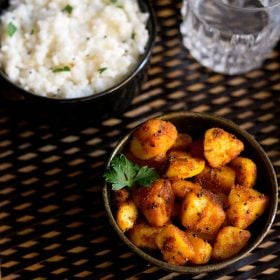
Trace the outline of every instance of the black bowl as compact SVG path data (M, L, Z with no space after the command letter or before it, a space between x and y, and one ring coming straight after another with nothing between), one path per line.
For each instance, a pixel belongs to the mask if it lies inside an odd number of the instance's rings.
M50 115L63 116L73 117L76 113L94 118L106 117L123 112L130 104L133 98L140 92L141 88L147 77L147 71L149 66L152 49L155 42L156 34L156 20L154 10L150 1L148 0L139 1L139 5L142 11L149 14L149 19L147 23L147 28L149 33L149 37L145 51L134 70L119 84L107 90L87 97L67 99L50 98L41 96L29 91L24 90L21 86L10 81L6 74L0 70L1 85L4 85L5 90L14 92L13 99L20 97L20 99L24 99L29 112L33 110L41 115L52 116ZM8 0L0 0L0 8L3 12L8 6ZM8 98L7 94L1 94L7 98Z
M116 209L110 184L105 184L103 190L103 197L106 211L111 225L118 235L128 247L148 262L166 270L181 273L203 273L218 270L236 262L244 257L255 248L257 247L267 234L271 227L277 210L278 196L278 191L276 175L272 165L265 152L252 136L231 121L223 118L211 115L199 113L177 112L164 115L159 118L170 121L176 126L178 131L188 133L195 138L201 137L206 129L213 127L219 127L233 134L244 143L245 149L242 155L251 158L257 165L259 171L256 185L256 189L263 193L267 194L270 198L270 202L264 214L250 226L251 237L248 246L235 256L224 261L218 262L211 262L205 265L192 265L178 266L170 264L161 260L159 256L143 250L135 246L119 228L115 220L114 215ZM134 129L119 142L110 157L106 168L108 168L112 159L123 151L130 139Z

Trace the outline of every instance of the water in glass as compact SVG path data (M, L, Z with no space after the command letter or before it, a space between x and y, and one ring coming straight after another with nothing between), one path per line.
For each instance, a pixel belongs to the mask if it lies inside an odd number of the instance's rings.
M218 72L229 74L240 74L259 67L276 44L280 36L280 5L275 4L273 7L267 8L265 6L270 4L268 0L261 1L255 0L183 0L182 12L183 20L181 26L181 30L184 44L195 58L202 64Z

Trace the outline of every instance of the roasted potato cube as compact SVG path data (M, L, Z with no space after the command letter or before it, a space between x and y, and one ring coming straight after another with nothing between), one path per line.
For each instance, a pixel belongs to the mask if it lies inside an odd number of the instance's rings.
M138 128L134 133L131 140L130 145L130 150L134 156L140 159L145 160L153 158L166 153L174 144L177 138L177 130L175 126L171 122L165 121L158 119L153 119L147 121Z
M195 158L190 155L189 153L178 151L173 151L169 153L168 159L169 163L167 168L166 175L168 178L175 179L183 179L190 178L200 173L201 173L204 168L205 164L205 161L199 158Z
M138 215L138 211L135 204L131 201L126 201L128 202L121 203L117 210L116 217L116 221L121 231L125 232L133 227Z
M156 235L160 232L161 228L159 227L154 227L150 226L145 223L141 222L143 223L135 224L134 226L129 232L128 234L130 241L136 245L137 247L149 249L157 249L157 246L155 241Z
M218 168L213 168L206 166L205 167L202 172L195 177L195 181L197 182L203 187L215 193L217 193L221 192L227 194L229 193L235 182L235 171L231 168L227 166L225 166Z
M242 230L236 227L228 226L221 229L218 234L215 242L213 246L212 259L220 261L231 257L237 254L246 246L248 241L250 237L250 232L246 230Z
M171 186L173 190L175 197L182 199L184 198L187 192L193 191L200 192L201 188L201 187L199 184L184 180L175 180L171 181Z
M157 179L159 180L154 181L150 187L144 187L134 188L132 191L132 198L136 205L141 211L146 218L149 224L153 226L162 226L168 222L171 216L173 210L174 202L174 194L169 180L161 179Z
M164 260L171 264L180 265L184 265L189 259L193 258L195 253L192 245L188 239L185 233L174 225L171 224L164 227L156 237L156 243L158 247L163 255Z
M210 234L215 234L223 223L225 219L225 213L220 202L215 195L208 191L203 190L200 192L188 192L185 197L182 203L182 211L181 222L184 227L193 232L198 232Z
M183 150L187 149L187 148L192 142L192 138L189 134L183 133L178 133L176 141L172 147L172 149L177 150Z
M124 188L123 189L117 190L115 193L115 199L117 206L119 206L123 203L128 201L130 196L130 194L128 190Z
M193 141L188 148L188 150L193 157L200 158L204 158L204 140L202 139L198 139L194 141Z
M168 159L188 159L190 156L190 154L184 151L175 150L171 150L168 154Z
M257 169L256 165L251 159L243 157L237 157L230 162L230 166L235 170L236 174L236 184L241 185L245 187L252 187L255 185L257 176Z
M210 166L214 168L217 168L225 165L238 156L244 148L244 144L239 140L234 135L227 132L220 128L212 128L205 131L204 142L204 154Z
M131 161L136 164L140 166L146 166L151 167L155 169L160 173L161 173L164 167L167 157L166 153L164 153L150 159L144 160L140 159L133 155L131 151L129 150L128 149L125 153L125 156Z
M198 232L194 232L196 233L191 233L194 234L199 238L204 240L212 244L216 238L217 234L217 232L213 234L214 233L210 234Z
M269 200L268 196L265 195L251 188L240 186L235 186L231 191L228 199L229 207L227 211L228 218L231 224L232 225L241 229L246 229L250 225L261 215L262 215L265 210Z
M210 259L212 252L212 248L210 244L206 241L200 238L195 234L188 232L186 234L188 239L192 245L194 249L195 253L193 257L190 258L190 262L194 263L195 264L203 264L207 263Z

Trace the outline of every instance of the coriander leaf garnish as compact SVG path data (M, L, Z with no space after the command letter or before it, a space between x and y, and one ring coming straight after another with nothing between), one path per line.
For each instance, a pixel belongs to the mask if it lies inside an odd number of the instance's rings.
M106 68L108 67L103 67L105 68L99 68L97 71L101 74L108 69Z
M155 170L152 168L147 167L149 166L144 166L139 169L136 175L135 180L136 181L138 185L145 186L150 186L150 185L152 182L153 181L159 177Z
M17 30L17 27L11 22L7 25L6 30L7 34L11 37L14 35Z
M68 66L63 66L65 67L57 68L52 69L53 74L54 73L63 72L67 72L71 71L71 68Z
M118 0L111 0L112 5L113 4L116 4Z
M112 184L112 190L116 191L121 189L125 187L142 186L146 187L150 186L152 182L158 178L159 176L156 171L152 168L145 166L141 167L127 159L122 153L121 155L114 157L111 162L109 169L104 173L104 177L107 182Z
M67 5L61 10L64 12L69 13L67 14L72 14L73 8L72 6L68 4L69 5Z
M111 164L109 170L105 171L104 177L107 182L112 183L112 188L113 190L117 190L121 189L126 186L132 187L133 183L133 178L135 178L137 171L135 165L130 161L123 155L121 153L121 155L112 159Z

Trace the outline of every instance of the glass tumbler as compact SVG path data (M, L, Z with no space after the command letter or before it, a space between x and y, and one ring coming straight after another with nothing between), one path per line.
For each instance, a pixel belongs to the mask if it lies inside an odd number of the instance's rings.
M256 68L260 67L263 62L275 46L280 37L280 0L183 0L182 11L181 9L183 21L180 28L183 38L183 44L190 52L193 57L204 66L208 67L217 72L231 75L244 73Z

